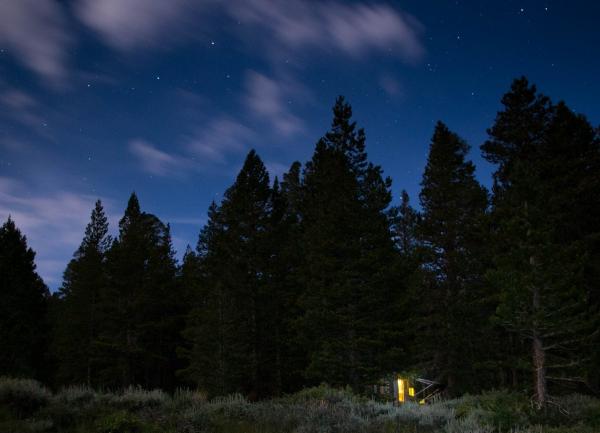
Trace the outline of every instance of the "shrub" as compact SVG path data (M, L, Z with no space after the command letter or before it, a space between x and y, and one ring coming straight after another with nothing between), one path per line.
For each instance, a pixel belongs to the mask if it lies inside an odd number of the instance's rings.
M476 396L466 395L459 399L447 403L455 407L457 419L464 419L471 418L477 420L480 424L492 427L500 431L505 431L529 424L530 406L528 399L524 395L502 391L484 392L485 393Z
M35 411L49 403L51 396L50 391L35 380L25 379L20 379L5 377L0 377L0 405L7 407L13 412L15 416L22 418L26 417L34 413Z
M97 397L96 392L92 389L86 386L72 386L61 389L54 397L54 401L70 405L82 406L87 405L94 402Z
M352 391L350 387L342 388L332 388L322 383L320 386L316 387L307 388L284 398L285 401L290 402L324 401L331 403L337 403L342 401L361 402L369 401L366 398L355 395Z
M137 416L134 415L125 411L118 411L120 412L115 412L99 419L96 423L96 433L137 433L142 431L142 423Z
M107 414L96 421L94 433L166 433L168 431L150 422L144 421L143 418L124 410L123 410Z
M35 381L0 378L0 433L50 432L89 433L194 433L205 432L238 433L466 433L594 433L600 431L600 400L580 395L566 396L557 401L559 406L551 406L545 411L533 411L527 396L505 392L492 392L422 405L407 403L400 406L371 400L355 395L348 389L335 389L322 385L280 398L252 403L238 393L208 401L204 392L183 389L177 390L172 397L159 390L146 391L138 387L128 388L119 393L98 393L84 386L64 388L52 396L48 390Z
M562 413L564 413L570 423L579 421L596 428L600 431L600 400L589 396L574 394L559 399L557 402Z
M161 406L167 402L169 398L162 390L145 390L138 386L139 387L130 387L126 389L119 395L114 395L108 400L112 405L118 408L133 410L154 409Z
M252 406L245 397L239 394L233 394L227 396L215 398L211 400L207 409L213 414L217 416L221 415L227 419L232 419L249 420L253 419L253 410Z
M173 400L176 404L181 405L194 405L203 404L208 401L208 396L206 392L199 390L193 390L182 388L178 388L175 392L173 396Z

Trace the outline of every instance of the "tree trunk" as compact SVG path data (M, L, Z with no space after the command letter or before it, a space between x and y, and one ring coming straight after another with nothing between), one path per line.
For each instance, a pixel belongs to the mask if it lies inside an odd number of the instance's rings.
M534 335L533 342L533 363L535 371L534 374L535 399L539 409L546 405L547 399L546 369L545 366L545 352L543 348L541 339L536 335Z
M532 342L532 351L534 371L534 383L535 397L538 408L542 408L546 405L547 397L546 371L545 362L545 351L538 330L537 322L535 319L533 323ZM540 295L538 287L533 287L533 310L534 316L540 310ZM531 262L536 263L532 256Z
M533 317L532 326L532 358L534 370L534 389L536 402L539 409L545 407L547 399L546 369L545 366L545 351L542 343L537 316L541 308L540 291L540 287L534 282L532 289L531 287L532 299L532 313ZM535 275L536 271L537 261L535 255L531 255L529 259L532 274ZM525 208L525 215L528 216L528 204L526 200L524 204ZM531 237L531 229L527 229L527 238Z

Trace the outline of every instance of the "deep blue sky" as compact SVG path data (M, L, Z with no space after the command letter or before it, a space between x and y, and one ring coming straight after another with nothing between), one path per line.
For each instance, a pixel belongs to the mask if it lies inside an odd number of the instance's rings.
M369 156L393 178L394 194L406 188L416 202L434 121L442 120L469 142L481 182L489 186L491 168L479 157L479 148L512 79L523 74L554 99L562 99L596 125L600 123L600 1L490 1L387 1L151 0L0 0L0 219L11 214L37 253L38 270L51 288L59 287L63 269L80 241L95 198L102 198L108 211L113 234L130 192L136 190L143 209L172 224L175 248L181 253L188 243L194 245L210 204L231 184L249 148L256 148L272 174L281 174L294 160L307 161L319 136L329 128L331 103L343 93L353 105L356 121L366 129Z

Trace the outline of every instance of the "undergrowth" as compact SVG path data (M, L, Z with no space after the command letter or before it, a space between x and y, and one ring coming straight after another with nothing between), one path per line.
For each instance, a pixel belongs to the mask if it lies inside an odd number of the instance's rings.
M543 412L535 410L526 396L502 391L490 392L478 395L466 395L458 399L442 401L422 406L410 402L400 406L374 401L354 394L348 389L335 389L325 386L306 389L294 394L261 402L250 402L241 395L232 395L210 399L202 391L181 389L171 395L159 390L147 390L137 387L131 387L119 392L99 392L83 386L69 387L53 393L34 380L0 378L0 433L46 432L51 433L199 433L204 432L227 433L489 433L585 433L600 432L600 400L588 396L574 395L563 397L559 406L549 408Z

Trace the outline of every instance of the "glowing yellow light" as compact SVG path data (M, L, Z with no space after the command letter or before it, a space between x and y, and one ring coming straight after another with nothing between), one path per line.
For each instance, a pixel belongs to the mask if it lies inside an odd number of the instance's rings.
M422 398L419 402L420 405L424 405L425 404L425 400L423 399Z
M409 396L414 397L415 395L415 389L413 387L409 387Z
M404 380L399 378L397 379L398 389L398 401L400 402L404 402L405 400Z

